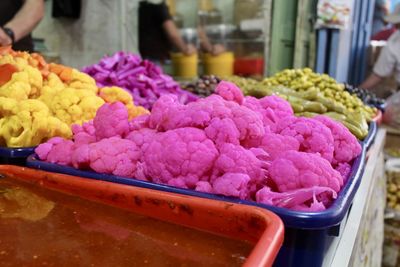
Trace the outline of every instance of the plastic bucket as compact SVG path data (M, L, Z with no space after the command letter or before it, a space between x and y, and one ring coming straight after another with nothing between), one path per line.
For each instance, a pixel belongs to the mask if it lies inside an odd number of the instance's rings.
M224 52L219 55L215 56L212 55L208 53L204 54L203 58L204 66L204 74L207 75L214 75L222 77L230 76L233 75L234 61L234 54L231 52Z
M193 54L189 56L185 55L181 53L171 53L171 57L174 76L181 78L188 79L193 78L197 76L198 56L197 54Z

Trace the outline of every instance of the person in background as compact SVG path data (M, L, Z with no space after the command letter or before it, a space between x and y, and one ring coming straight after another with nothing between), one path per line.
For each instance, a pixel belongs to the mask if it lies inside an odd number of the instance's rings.
M142 57L150 60L162 62L169 58L169 54L174 46L179 51L186 55L190 55L196 53L196 49L193 45L185 43L182 38L178 29L173 21L168 9L168 7L164 1L150 0L145 1L141 1L139 5L139 50Z
M371 37L371 40L376 41L387 41L393 33L395 33L397 29L396 28L395 26L390 26L392 27L386 28L380 31Z
M33 43L31 35L32 30L33 30L44 16L44 0L0 0L0 46L5 46L12 45L13 50L17 50L33 52Z
M395 78L399 86L400 82L400 22L400 4L398 4L392 13L385 17L385 20L389 23L393 24L397 30L391 36L388 40L386 46L382 50L375 65L374 64L373 73L358 87L365 89L373 89L381 82L383 78L390 76L395 71Z
M384 29L386 24L384 19L388 14L389 13L388 2L387 0L375 0L375 6L373 18L372 32L372 36Z

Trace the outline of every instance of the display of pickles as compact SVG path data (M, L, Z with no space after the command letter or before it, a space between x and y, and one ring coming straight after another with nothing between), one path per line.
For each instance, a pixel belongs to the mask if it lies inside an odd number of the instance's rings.
M198 95L202 97L205 97L211 95L214 91L215 88L220 81L220 79L214 75L203 75L196 80L190 83L186 84L182 84L182 88L193 93Z
M345 86L326 74L319 74L314 72L308 68L302 69L287 69L280 72L271 77L267 78L260 82L255 80L235 77L228 77L227 80L234 82L243 90L245 94L257 97L262 97L267 95L276 94L286 99L291 105L295 113L300 116L312 117L318 114L323 114L341 122L360 140L364 139L368 133L368 122L371 121L377 112L377 109L366 105L355 94L351 94L345 90Z
M400 211L400 172L391 170L387 170L389 171L386 171L387 179L387 205L389 208L394 209Z

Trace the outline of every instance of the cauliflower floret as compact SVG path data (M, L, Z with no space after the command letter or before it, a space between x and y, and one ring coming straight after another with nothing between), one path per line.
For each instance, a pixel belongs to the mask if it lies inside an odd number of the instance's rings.
M3 117L1 120L0 134L3 142L9 147L25 147L34 146L54 136L59 136L69 138L71 135L71 131L69 127L56 118L51 116L46 105L40 101L31 99L20 101L18 102L8 98L0 97L0 112Z
M69 166L71 165L71 157L74 146L74 143L70 140L61 140L63 141L57 143L53 145L47 155L46 160L48 162L62 165Z
M20 72L16 72L12 75L11 79L0 87L0 96L3 97L11 98L17 100L27 100L31 91L31 86L29 82L29 76L27 72L21 71Z
M60 137L54 137L50 139L45 143L41 144L35 149L35 152L39 158L40 159L46 161L49 153L52 150L53 146L58 144L64 141L64 139Z
M226 119L230 119L233 123L239 133L239 139L242 143L251 138L261 137L265 134L261 115L232 101L226 101L221 96L215 95L184 105L180 104L174 96L168 95L164 95L154 104L149 120L149 126L159 131L163 131L173 129L184 127L194 127L204 129L210 125L213 119L217 118L221 120ZM226 127L227 120L223 123Z
M264 126L273 132L276 132L277 124L281 121L285 121L289 117L293 117L294 115L293 111L289 103L283 99L277 96L267 96L259 99L249 96L246 97L242 105L262 115Z
M96 85L95 80L87 74L79 71L75 69L72 69L71 78L71 79L68 84L69 87L76 89L82 89L93 92L93 93L97 94L99 89Z
M318 201L318 197L322 195L326 196L329 192L330 200L334 199L338 196L335 191L328 187L315 186L307 188L303 188L284 192L274 192L268 187L266 186L257 192L256 197L257 202L269 205L286 208L305 211L321 211L326 209L326 206L322 202ZM314 201L309 205L310 200Z
M193 189L199 180L208 180L214 162L218 156L218 152L212 141L208 139L202 130L194 128L179 128L181 129L171 130L164 133L158 133L152 142L148 146L144 152L143 161L146 166L148 177L152 177L154 182L174 185L179 184L188 188Z
M332 164L335 165L342 163L350 162L361 153L361 146L358 141L356 137L342 124L333 120L326 116L318 115L312 119L318 120L330 129L332 133L334 140L334 153L333 157Z
M233 83L225 81L221 81L217 86L215 89L215 93L219 95L228 101L233 101L239 104L243 104L244 97L242 91Z
M343 184L343 179L339 172L333 169L330 163L326 160L315 154L295 151L289 151L272 161L268 169L270 177L279 192L285 192L291 190L316 186L328 187L333 189L336 193L340 190Z
M74 123L81 124L85 121L92 119L95 115L98 108L104 104L104 100L97 96L93 93L89 91L83 90L79 90L71 88L66 88L54 96L49 106L50 109L55 116L64 122L70 125Z
M222 176L217 178L213 183L212 187L214 193L229 196L237 197L241 199L248 199L249 197L248 184L251 179L247 174L239 173L227 173Z
M89 145L89 151L90 167L95 171L101 173L107 173L119 176L131 177L135 177L136 167L137 161L139 160L140 154L134 142L127 140L121 139L117 137L112 137Z
M291 136L285 136L273 133L266 133L261 140L251 140L243 145L248 148L254 147L258 147L264 149L268 154L268 160L271 161L290 150L298 151L300 147L299 141L295 138Z
M340 163L336 166L335 170L337 170L341 175L343 177L344 183L346 183L350 175L351 171L351 165L347 163Z
M95 129L95 133L97 137L97 140L99 140L116 136L125 137L129 132L129 128L128 113L126 107L120 102L115 102L111 104L105 104L98 109L95 117L93 123Z
M201 192L210 193L214 193L213 189L210 183L206 181L200 181L196 183L196 185L195 190Z
M93 123L92 119L91 121L83 123L82 126L78 124L73 124L71 127L73 134L73 138L76 145L79 146L84 144L88 144L93 143L97 141L96 134L96 130L93 124Z
M91 169L99 173L111 174L126 177L135 177L137 163L140 157L140 153L135 143L129 140L122 139L119 137L113 137L104 139L97 142L76 147L72 155L72 164L76 167L90 166Z
M129 117L129 119L132 119L138 116L150 113L146 109L140 106L135 106L133 100L132 95L128 93L128 92L121 88L113 86L114 87L105 87L100 89L99 96L107 103L113 103L118 101L123 103L126 107L128 111Z
M208 138L214 141L214 143L218 146L222 145L225 143L231 143L237 145L241 144L240 143L239 141L240 135L239 131L236 127L235 123L229 118L219 119L220 118L215 118L211 120L211 122L207 128L205 128L205 132Z
M266 170L267 166L265 162L262 160L262 156L268 156L264 153L261 153L262 150L255 150L257 151L248 150L239 145L229 144L231 143L224 143L219 149L220 154L214 164L213 173L211 179L212 185L214 181L227 173L237 173L244 174L252 178L250 182L249 180L248 187L248 191L247 196L255 192L258 186L265 183L266 179Z
M294 137L299 141L300 145L300 151L313 153L317 153L330 162L332 162L333 158L334 146L334 140L331 132L329 128L322 123L313 119L300 117L290 120L285 121L288 123L280 132L281 135L286 136L290 136Z
M36 98L39 96L41 88L42 88L43 84L43 78L41 72L36 68L30 66L26 66L24 69L24 72L26 72L28 76L28 80L31 87L31 89L29 93L29 98Z

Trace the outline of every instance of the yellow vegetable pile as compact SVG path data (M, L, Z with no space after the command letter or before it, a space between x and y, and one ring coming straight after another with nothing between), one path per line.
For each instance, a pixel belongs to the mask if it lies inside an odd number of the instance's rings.
M257 97L262 97L268 95L276 94L287 100L291 105L295 113L299 116L312 117L318 114L323 114L341 122L359 139L365 138L368 133L368 126L367 122L371 121L377 111L376 109L366 105L356 96L344 90L344 85L336 82L334 79L325 74L314 73L310 68L303 69L288 69L281 72L260 82L254 80L235 77L229 77L226 79L238 84L242 89L245 94Z
M124 103L129 110L130 119L149 111L141 107L134 106L132 97L129 93L118 87L110 87L98 88L93 78L75 69L56 64L47 64L40 55L14 51L8 47L0 48L0 146L15 147L28 147L37 145L55 136L70 138L72 133L70 128L71 124L81 124L86 121L93 119L98 108L106 102L111 103L117 101Z

